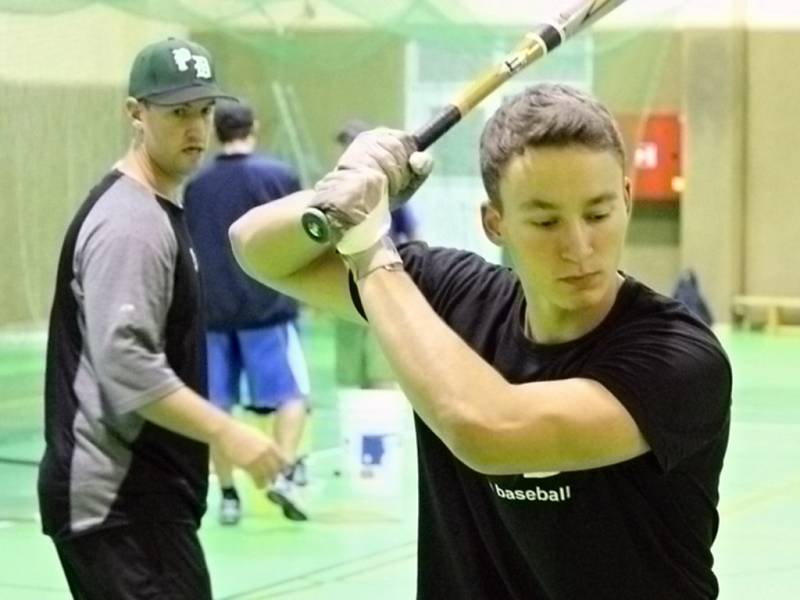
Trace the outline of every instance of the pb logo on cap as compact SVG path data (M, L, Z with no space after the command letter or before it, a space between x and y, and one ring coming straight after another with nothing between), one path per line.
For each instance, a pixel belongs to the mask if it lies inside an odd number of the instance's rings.
M173 58L180 72L189 70L189 63L192 62L196 73L196 77L206 79L211 79L212 75L211 70L211 66L207 58L201 55L193 55L188 48L183 47L172 50Z

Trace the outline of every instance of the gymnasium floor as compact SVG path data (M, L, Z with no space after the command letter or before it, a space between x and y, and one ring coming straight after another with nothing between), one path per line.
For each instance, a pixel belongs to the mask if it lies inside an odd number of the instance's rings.
M332 374L333 354L329 321L311 316L304 325L304 340L312 371L316 406L308 442L311 483L305 492L315 520L300 525L286 521L242 479L246 516L237 528L223 528L217 524L215 486L202 534L218 600L317 600L360 599L405 600L413 597L415 570L415 507L413 449L408 436L403 445L404 467L399 481L388 487L335 475L346 462L338 445L339 431ZM773 600L800 599L800 415L800 336L738 332L721 334L735 367L735 388L732 437L722 484L721 529L715 548L722 600L742 600L757 597ZM54 552L46 538L39 534L35 498L35 462L41 453L40 407L43 334L17 333L0 336L0 600L53 600L69 598Z

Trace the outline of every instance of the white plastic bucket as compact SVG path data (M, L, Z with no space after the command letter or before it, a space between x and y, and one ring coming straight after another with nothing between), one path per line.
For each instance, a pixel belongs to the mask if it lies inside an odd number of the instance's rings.
M366 390L351 388L339 389L339 400L340 428L343 447L343 473L357 482L359 487L368 488L373 491L392 493L401 488L403 477L403 446L412 426L411 408L400 390Z

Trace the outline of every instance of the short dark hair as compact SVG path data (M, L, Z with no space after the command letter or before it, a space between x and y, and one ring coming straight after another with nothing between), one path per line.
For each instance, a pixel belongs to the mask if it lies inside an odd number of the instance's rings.
M245 102L241 101L219 101L215 104L214 115L214 124L217 137L221 143L225 143L246 138L252 133L255 119L252 108Z
M609 110L594 97L573 87L562 84L543 83L529 87L517 94L506 99L484 127L480 142L480 165L484 186L491 202L500 207L499 184L503 170L514 156L520 155L530 148L580 146L593 150L613 152L625 169L625 149L619 129Z

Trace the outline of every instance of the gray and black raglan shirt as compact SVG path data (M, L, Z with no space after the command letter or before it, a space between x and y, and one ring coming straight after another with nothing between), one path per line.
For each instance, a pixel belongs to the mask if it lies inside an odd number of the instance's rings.
M183 522L198 525L205 508L208 457L206 446L145 421L136 410L186 385L205 396L204 330L197 267L181 208L157 196L119 171L112 171L92 190L68 228L62 248L50 321L45 382L45 453L40 466L38 488L44 533L62 539L104 528L145 520Z

